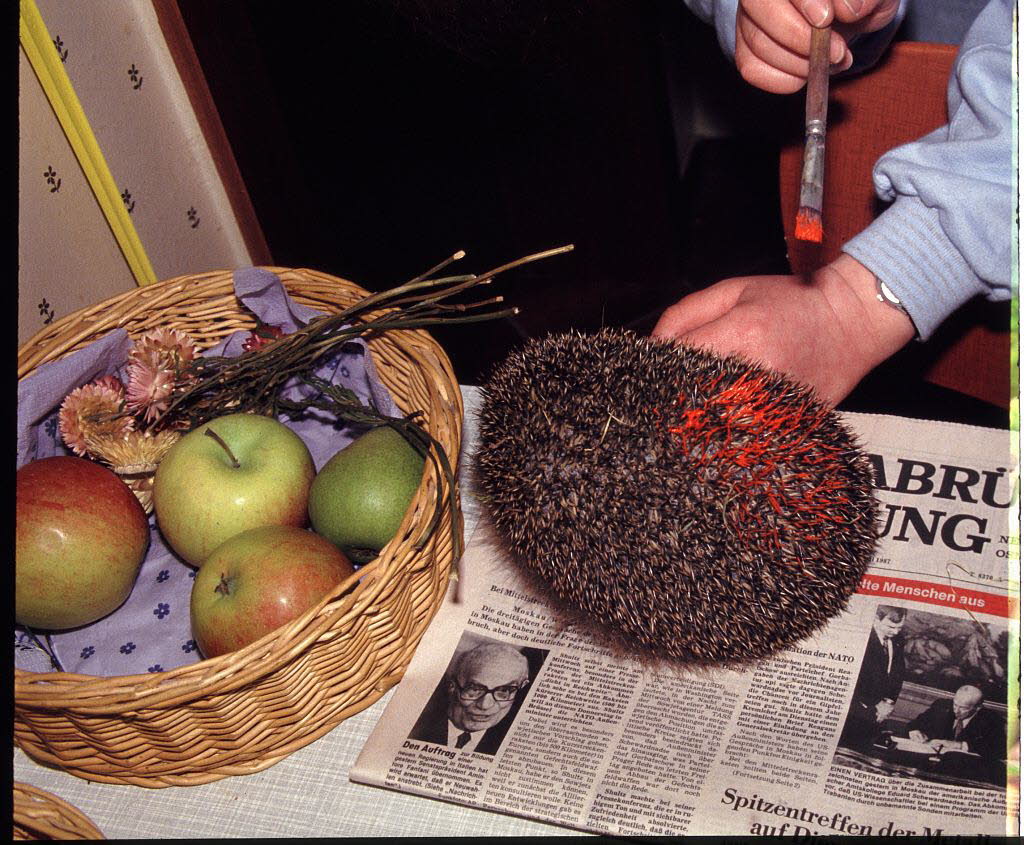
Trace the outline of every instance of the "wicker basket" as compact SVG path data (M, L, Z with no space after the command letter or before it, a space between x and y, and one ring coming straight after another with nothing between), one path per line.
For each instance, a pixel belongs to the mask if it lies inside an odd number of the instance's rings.
M453 561L452 523L462 519L446 505L432 533L424 539L444 479L427 460L423 479L397 535L374 561L360 569L305 615L244 649L164 673L103 678L67 673L15 672L14 739L33 758L90 780L154 787L192 785L261 770L330 731L343 720L369 706L401 678L425 628L441 603ZM45 362L57 359L122 326L132 337L157 326L173 326L189 334L204 349L237 330L254 328L255 320L236 300L230 270L179 277L134 290L54 322L19 349L18 374L21 379ZM400 330L367 337L378 374L402 412L422 410L424 425L443 447L454 465L459 450L463 409L461 395L451 365L440 346L423 330ZM349 282L320 272L271 267L295 302L332 312L360 300L367 292Z
M98 828L78 809L49 792L21 782L13 782L13 840L79 840L83 839L98 840L105 838Z

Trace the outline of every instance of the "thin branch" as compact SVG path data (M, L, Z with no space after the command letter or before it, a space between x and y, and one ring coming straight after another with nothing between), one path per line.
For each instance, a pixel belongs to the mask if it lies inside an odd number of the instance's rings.
M441 302L458 293L489 282L497 275L527 263L567 252L573 247L569 245L526 256L492 269L481 275L464 275L433 279L427 277L465 255L461 250L405 284L367 297L341 311L315 319L296 331L237 357L202 356L191 363L192 381L173 393L166 408L153 426L158 428L168 418L181 418L194 427L227 407L258 410L271 408L275 394L295 375L313 372L320 361L346 341L369 334L396 329L415 329L446 324L464 324L511 316L519 313L517 308L493 309L504 301L498 296L467 304L446 304ZM385 307L391 308L370 318L363 316Z

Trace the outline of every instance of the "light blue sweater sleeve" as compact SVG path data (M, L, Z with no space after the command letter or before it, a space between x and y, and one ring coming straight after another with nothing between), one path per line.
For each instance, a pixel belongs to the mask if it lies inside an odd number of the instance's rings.
M949 123L917 141L896 148L879 158L872 173L877 194L892 205L842 248L884 281L906 307L922 340L928 338L944 318L979 293L994 301L1011 296L1011 251L1013 238L1012 81L1013 0L991 0L969 29L957 57L947 90Z

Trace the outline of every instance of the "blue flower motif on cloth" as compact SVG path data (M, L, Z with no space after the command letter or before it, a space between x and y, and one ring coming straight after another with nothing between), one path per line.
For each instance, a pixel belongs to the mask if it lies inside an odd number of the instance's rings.
M127 655L132 653L136 649L136 645L132 642L129 641L120 647L119 651L123 654Z
M190 639L181 646L182 651L189 654L197 650L197 645L194 639Z
M156 581L159 583L165 583L170 577L170 571L165 569L161 570L157 576Z
M44 430L51 438L55 443L57 439L58 425L58 417L54 415L48 418L44 424Z
M153 613L160 621L170 614L170 605L161 601L153 611Z
M147 668L147 672L151 673L162 672L164 671L163 667L159 664L157 664Z
M80 654L80 658L84 660L92 656L95 652L95 648L92 646L87 646L82 649Z
M340 368L340 374L345 378L350 378L350 371L346 366L342 365Z
M193 569L189 571L188 576L191 579L195 579L198 570Z

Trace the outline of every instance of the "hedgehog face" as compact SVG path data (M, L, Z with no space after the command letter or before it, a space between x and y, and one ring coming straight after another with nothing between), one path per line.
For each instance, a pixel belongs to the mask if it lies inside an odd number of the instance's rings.
M534 341L502 362L484 385L477 470L494 529L526 576L566 618L617 649L686 664L742 663L767 656L813 632L844 608L873 554L878 534L869 463L837 415L818 402L810 391L780 375L736 359L656 342L621 329L586 335L570 333Z

